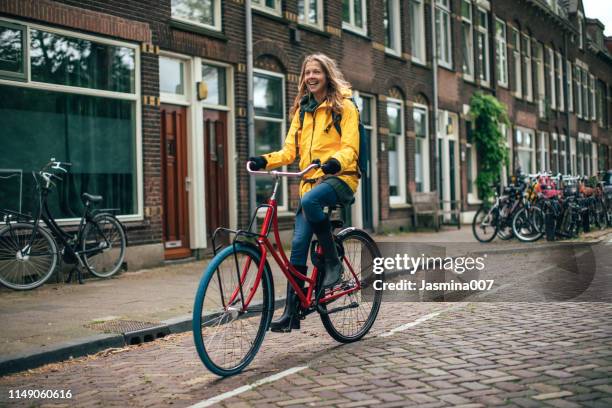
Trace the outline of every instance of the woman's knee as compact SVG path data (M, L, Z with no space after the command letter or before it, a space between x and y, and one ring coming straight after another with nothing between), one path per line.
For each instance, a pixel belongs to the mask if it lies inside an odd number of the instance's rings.
M319 221L324 216L321 202L317 194L310 194L306 193L301 201L302 208L305 216L308 221L313 222Z

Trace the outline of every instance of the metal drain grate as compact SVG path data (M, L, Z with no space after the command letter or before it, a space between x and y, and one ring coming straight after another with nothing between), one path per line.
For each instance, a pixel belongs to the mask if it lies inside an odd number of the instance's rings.
M158 322L145 322L129 320L110 320L108 321L96 322L84 325L87 328L106 333L118 333L122 334L132 332L140 331L160 326L162 324Z

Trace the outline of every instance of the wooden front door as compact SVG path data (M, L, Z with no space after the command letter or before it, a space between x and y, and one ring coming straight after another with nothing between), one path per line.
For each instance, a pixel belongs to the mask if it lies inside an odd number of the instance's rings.
M163 236L166 259L174 259L187 257L191 255L189 240L188 200L187 181L187 143L186 120L186 108L172 105L161 105L161 116L162 193L163 201Z
M209 240L217 227L229 227L228 164L227 143L227 112L222 111L208 110L203 110L204 132L206 203L207 235Z

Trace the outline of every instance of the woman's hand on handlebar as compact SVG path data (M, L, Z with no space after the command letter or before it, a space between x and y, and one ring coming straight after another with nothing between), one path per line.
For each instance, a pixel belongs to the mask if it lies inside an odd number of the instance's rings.
M262 156L252 156L254 157L249 157L248 161L252 163L250 167L251 169L255 171L263 169L265 169L267 165L267 160Z

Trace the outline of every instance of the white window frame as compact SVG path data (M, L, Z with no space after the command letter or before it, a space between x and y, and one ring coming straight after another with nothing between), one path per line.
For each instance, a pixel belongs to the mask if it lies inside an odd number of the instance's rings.
M592 121L596 121L597 117L596 110L595 86L595 78L593 74L589 74L589 88L590 96L591 104L590 102L591 110L591 117L590 117Z
M191 86L188 85L192 83L190 77L189 60L169 53L164 52L160 54L159 59L165 59L177 61L183 64L182 67L182 74L184 91L183 95L179 94L169 93L160 91L160 99L162 103L167 103L181 105L189 105L191 100Z
M172 15L170 19L177 21L190 25L202 27L211 30L217 31L221 31L222 29L221 1L222 0L214 0L214 18L215 24L213 25L208 24L199 22L185 18Z
M566 135L562 134L560 134L559 139L559 167L558 171L562 173L562 174L566 174L568 173L567 164L567 139Z
M533 101L533 91L532 68L531 41L529 35L525 33L521 33L521 41L525 41L526 45L526 49L521 42L521 68L525 67L525 74L522 80L522 84L524 85L526 92L523 92L523 98L528 101Z
M576 97L576 101L577 105L576 107L576 111L578 118L582 118L583 114L582 91L582 86L581 79L582 75L581 73L581 69L576 63L575 68L575 79L574 77L577 92Z
M584 32L584 17L581 11L577 11L578 25L578 41L579 49L583 49L584 41L583 42Z
M415 139L419 139L423 141L422 163L423 167L422 171L423 177L422 183L423 185L423 192L430 192L430 155L429 153L430 149L429 138L430 140L429 125L429 113L428 108L425 104L413 103L413 118L415 111L419 111L424 112L425 116L425 138L423 139L419 138L416 134L416 129L415 132ZM416 183L416 157L415 159L415 185ZM415 142L415 156L416 154L416 140Z
M566 109L565 105L564 96L564 92L563 69L563 60L560 52L557 51L555 54L556 56L556 64L555 68L557 76L558 92L558 104L557 106L559 111L562 111Z
M107 97L115 99L135 101L135 130L134 134L135 140L136 170L136 213L116 216L122 221L140 221L144 219L144 205L142 133L142 109L141 86L141 60L140 47L136 44L114 40L67 30L54 28L49 26L9 19L2 18L3 21L24 26L26 35L26 51L27 77L25 82L16 80L0 79L0 84L30 89L70 93L90 96ZM30 60L30 29L45 31L56 34L87 40L98 43L134 49L134 93L111 91L33 81L31 77ZM81 218L64 218L57 220L60 225L68 225L78 223Z
M398 138L396 146L398 157L397 161L399 165L398 173L399 177L398 184L398 195L393 196L389 195L389 202L391 207L404 207L407 203L407 191L406 186L407 182L406 177L406 170L405 163L406 165L405 132L405 105L403 100L387 97L387 105L391 103L400 105L401 134L394 136Z
M555 55L553 49L547 46L546 49L548 63L548 75L550 87L550 105L551 109L555 110L557 109L556 88L557 83L555 73Z
M551 132L552 143L553 141L551 148L551 163L550 167L551 171L558 172L556 173L560 172L559 148L560 146L559 141L558 134L553 132L552 134ZM553 163L554 161L554 165L553 167Z
M416 22L419 24L411 24L411 52L412 61L424 65L426 64L426 56L425 27L424 4L423 0L410 0L410 5L415 4L418 12L418 16L411 15L411 23ZM418 42L421 52L420 54L415 53L414 44ZM409 12L413 10L411 5Z
M549 159L549 155L550 147L549 145L548 132L538 131L536 134L536 155L539 155L539 161L541 165L540 168L537 168L537 164L538 160L536 160L536 171L541 172L550 171L551 168Z
M583 120L589 120L590 116L589 98L588 89L589 88L588 81L588 68L583 68L581 76L582 76L582 84L583 90L582 88L583 110Z
M263 75L281 78L282 84L282 102L283 106L281 118L276 118L254 115L254 120L260 120L278 123L281 123L280 142L280 149L283 145L286 137L286 97L285 99L286 91L286 80L285 75L277 72L256 68L252 70L254 74L261 74ZM289 214L288 210L289 202L287 177L283 177L281 183L281 187L282 195L284 199L284 203L279 202L278 205L279 215L287 215ZM258 217L265 215L265 208L261 208L258 213ZM287 166L282 166L282 170L286 170ZM284 212L286 214L280 214L280 212Z
M501 86L507 88L508 86L508 77L507 54L507 29L505 21L504 21L496 17L495 21L496 51L497 82ZM497 29L497 24L501 24L502 29L500 34Z
M309 22L307 17L310 13L310 0L297 0L302 2L304 6L304 14L301 18L298 11L298 20L299 24L316 28L322 30L324 26L323 21L323 0L316 0L317 4L317 23L313 23Z
M275 7L270 7L265 5L265 0L251 0L251 7L258 10L271 14L278 16L282 16L281 0L274 0L275 4ZM259 4L260 1L263 4Z
M472 2L468 0L461 0L461 19L462 45L467 42L468 55L463 55L462 65L463 78L470 81L473 81L475 76L474 51L474 23ZM463 16L463 3L469 4L469 16ZM464 28L467 24L469 27L466 40ZM466 69L465 59L468 62L469 73ZM463 48L461 53L463 54Z
M528 152L530 156L531 160L531 168L527 169L523 168L523 163L519 163L524 173L535 173L536 165L536 136L535 130L521 127L515 127L516 140L517 146L516 145L517 154L520 152ZM522 144L522 139L526 133L530 136L531 145L527 147ZM519 141L519 131L521 136L521 141Z
M446 68L451 69L453 68L452 37L452 24L450 4L450 0L435 0L435 14L440 18L435 18L436 24L436 38L437 44L435 48L439 65ZM448 28L445 36L443 28L446 22ZM444 59L446 55L449 59ZM441 50L445 50L442 54Z
M577 175L577 138L575 137L571 137L570 135L569 139L570 145L570 166L571 174L573 175Z
M514 43L513 52L514 76L515 90L513 95L517 98L522 98L522 76L521 53L521 35L518 29L514 27L509 25L511 30L512 42Z
M346 30L351 31L363 35L367 35L367 0L361 0L362 4L362 17L363 27L357 26L355 22L354 3L355 0L342 0L349 2L349 23L343 20L342 24L342 28Z
M540 118L544 118L546 115L546 110L545 101L547 96L546 91L545 77L544 52L544 47L542 43L536 41L535 44L536 55L535 56L536 65L537 87L537 93L538 113Z
M391 9L386 11L389 17L389 24L391 31L390 36L391 46L389 47L385 44L385 52L392 55L401 56L402 49L400 15L401 15L400 2L399 0L384 0L385 4L391 7Z
M574 108L573 107L573 67L570 61L566 59L566 75L568 88L567 103L567 109L569 112L573 112Z
M476 32L484 36L483 50L478 49L478 54L483 53L483 64L482 68L478 73L478 77L482 85L490 86L490 67L489 44L489 12L488 8L482 7L479 5L476 10L477 12L477 17L474 25ZM481 27L480 24L479 12L485 13L485 19L486 27ZM478 39L476 42L476 48L478 48Z

